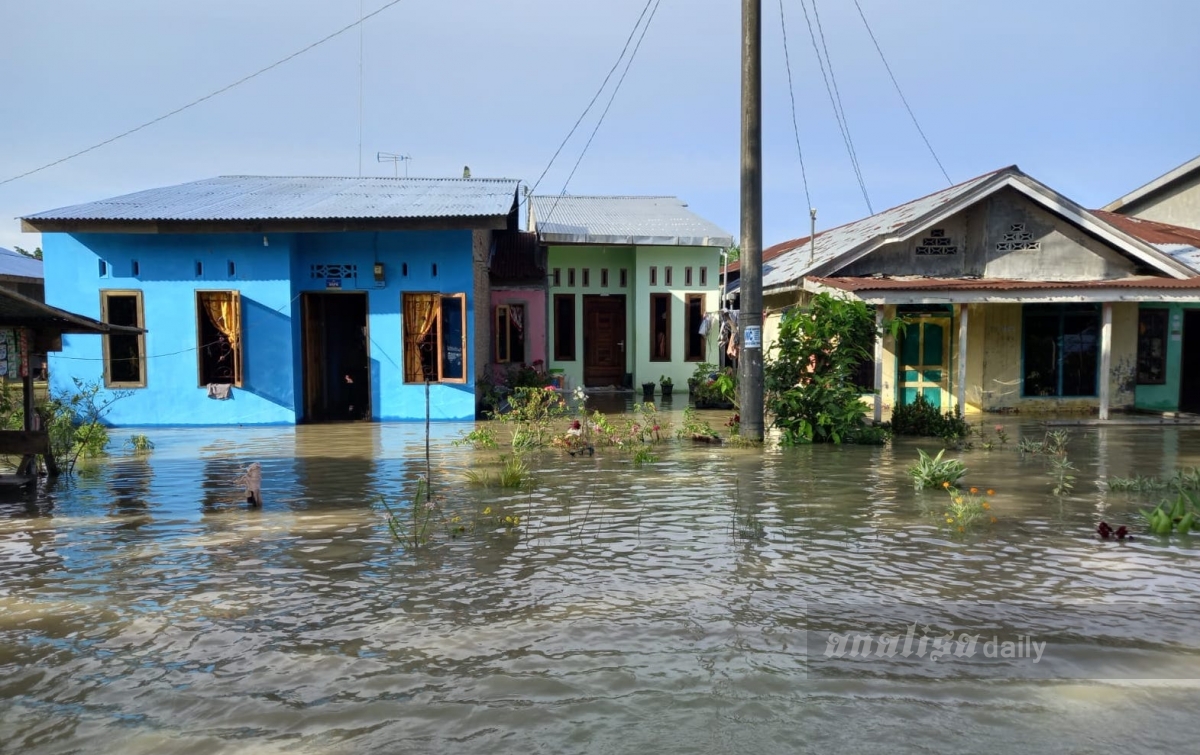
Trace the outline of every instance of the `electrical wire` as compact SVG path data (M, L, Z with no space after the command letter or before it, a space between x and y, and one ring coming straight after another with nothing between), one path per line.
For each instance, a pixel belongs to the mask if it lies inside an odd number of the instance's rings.
M558 147L545 168L533 185L529 193L530 197L534 193L584 119L591 110L607 86L612 76L621 65L638 30L655 0L647 0L647 1L633 28L629 34L617 59L609 70L602 83L586 107Z
M662 0L654 0L654 7L642 29L641 36L627 60L621 76L614 88L607 103L590 136L556 198L544 222L548 222L556 209L560 200L566 193L567 188L593 141L613 103L645 37Z
M858 0L853 0L857 10L894 86L914 125L948 184L953 185L953 182L918 121L889 64Z
M830 77L826 70L826 63L822 55L805 0L801 0L801 6L803 10L815 54L816 54L825 85L844 144L851 161L851 166L862 193L869 212L874 215L873 210L848 129L844 121L844 114L839 110L838 103L839 98L835 98L834 89L830 82ZM814 6L814 16L816 11L816 0L813 0Z
M81 150L36 168L0 181L0 186L40 172L86 154L131 135L174 116L241 85L292 60L297 57L359 26L367 20L404 1L402 0L391 0L380 8L363 16L358 20L289 55L234 82L142 124Z
M790 60L788 40L783 0L779 0L780 17L782 32L784 56L788 79L793 127L799 160L804 191L806 198L807 207L812 208L813 204L810 195L798 126L796 101Z

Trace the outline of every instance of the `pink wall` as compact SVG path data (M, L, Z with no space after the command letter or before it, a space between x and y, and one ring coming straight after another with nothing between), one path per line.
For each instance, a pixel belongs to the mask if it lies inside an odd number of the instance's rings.
M546 336L547 332L546 311L546 294L544 290L536 289L515 289L492 289L491 296L492 313L491 320L493 329L495 321L494 314L496 305L523 303L525 307L525 335L526 363L530 364L539 360L546 362Z

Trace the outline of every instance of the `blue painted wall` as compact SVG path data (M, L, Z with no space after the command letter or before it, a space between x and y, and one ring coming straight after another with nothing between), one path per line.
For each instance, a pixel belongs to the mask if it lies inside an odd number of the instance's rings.
M424 420L425 386L403 384L401 295L404 290L467 294L467 373L472 382L431 386L431 415L434 420L473 419L475 410L473 309L472 236L470 230L291 234L43 234L47 303L99 319L101 289L142 290L146 332L146 385L113 405L108 420L117 425L289 424L304 420L300 296L305 291L326 291L326 280L312 277L312 264L357 264L357 279L343 280L342 289L368 291L372 415L375 420ZM213 401L198 384L195 291L199 289L239 290L242 296L244 388L233 388L233 401ZM64 335L63 352L50 355L51 389L70 389L73 379L100 380L103 372L101 337ZM385 282L377 285L371 271L376 260L385 264ZM108 270L102 278L100 261Z

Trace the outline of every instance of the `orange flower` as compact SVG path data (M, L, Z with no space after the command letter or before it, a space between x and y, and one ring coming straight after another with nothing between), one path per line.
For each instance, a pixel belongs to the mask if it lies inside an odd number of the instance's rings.
M972 494L976 494L979 492L977 487L971 487L968 491Z
M982 507L985 511L990 509L990 506L986 501L982 503Z
M990 521L991 521L992 524L994 524L998 521L996 517L991 517Z
M948 489L950 486L950 482L948 481L944 481L942 485L943 489Z
M961 526L958 529L959 532L965 532L965 528Z
M985 493L989 496L994 496L996 492L992 489L988 489Z
M954 502L957 504L962 504L963 500L961 496L958 496L954 498Z

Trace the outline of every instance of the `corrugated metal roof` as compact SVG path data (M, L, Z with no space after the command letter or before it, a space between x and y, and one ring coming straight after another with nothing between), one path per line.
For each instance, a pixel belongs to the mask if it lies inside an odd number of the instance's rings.
M1185 179L1200 169L1200 156L1197 156L1114 201L1103 207L1104 211L1118 211L1128 207L1172 184Z
M537 234L543 243L584 243L589 244L730 247L734 242L731 234L689 210L687 204L674 196L564 196L533 196L532 205Z
M763 288L782 287L795 284L806 275L875 240L881 239L967 196L1017 168L1013 167L992 172L860 220L818 233L814 244L810 245L807 238L796 240L794 247L788 244L777 245L773 260L763 262Z
M43 265L42 261L8 249L0 248L0 275L18 277L43 279Z
M544 249L538 244L536 234L516 231L497 231L493 236L494 245L489 265L489 270L495 282L545 282L546 266Z
M763 262L763 291L797 288L804 277L832 273L882 245L906 238L931 224L951 215L1006 187L1020 191L1054 212L1088 228L1128 254L1170 275L1183 278L1195 272L1143 241L1093 215L1048 187L1025 174L1014 165L981 176L855 222L818 233L813 246L805 238L772 247L774 258Z
M809 278L810 283L851 292L880 291L945 291L968 290L1011 291L1061 289L1107 289L1112 288L1143 289L1200 290L1200 278L1179 279L1156 276L1132 276L1118 279L1075 281L1043 281L977 278L961 278L895 277L880 276L876 277L851 277Z
M223 176L173 186L151 189L113 198L46 211L22 219L35 224L38 220L189 221L333 220L342 219L480 217L507 216L514 207L519 181L512 179L288 177L254 176Z
M143 329L131 327L112 325L48 305L4 288L0 288L0 327L28 327L45 329L51 332L83 334L128 333L143 333Z
M1162 252L1200 272L1200 230L1093 209L1093 214L1125 232L1153 245Z

